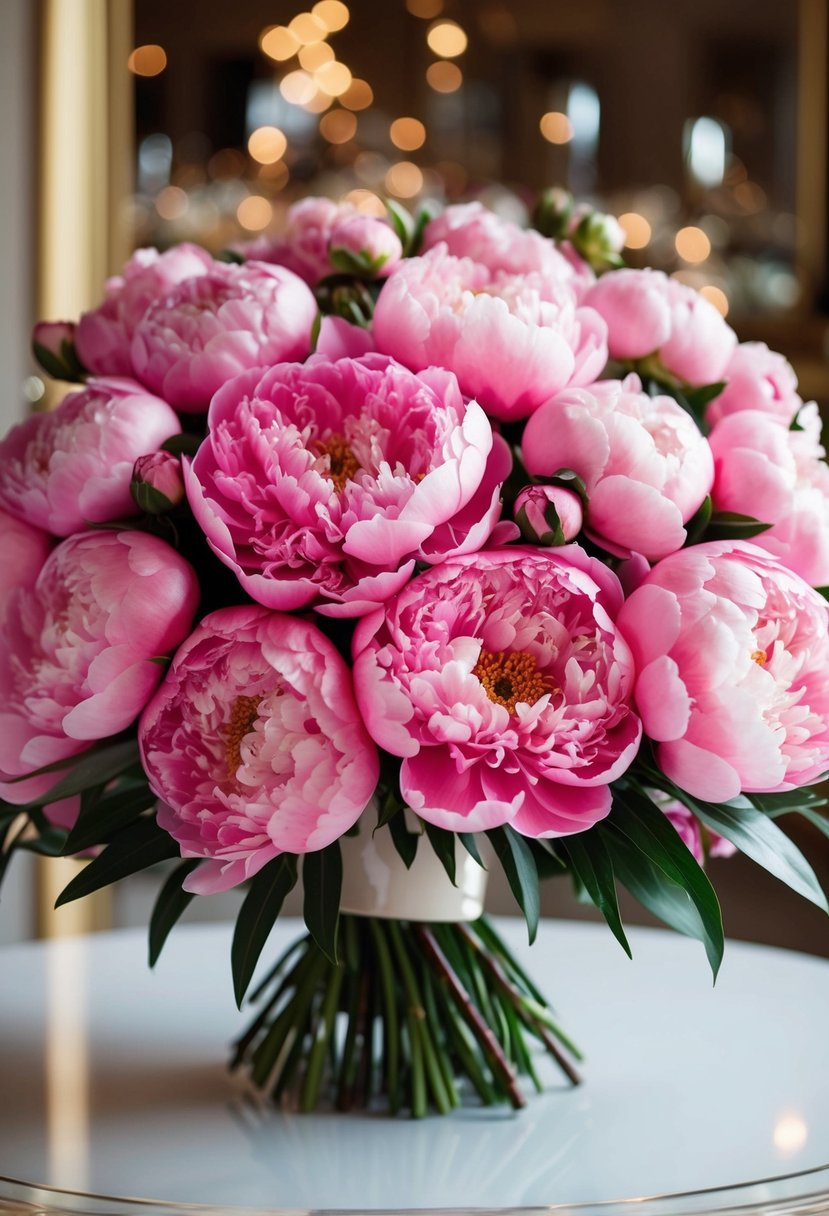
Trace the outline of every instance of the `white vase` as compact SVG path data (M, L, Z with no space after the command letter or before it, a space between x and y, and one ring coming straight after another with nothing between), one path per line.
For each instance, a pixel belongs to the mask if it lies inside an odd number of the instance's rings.
M419 840L415 860L408 870L396 850L387 827L374 832L377 820L375 804L371 802L361 818L359 835L342 837L340 841L343 861L343 885L340 906L343 913L392 919L430 922L462 922L475 920L482 914L488 874L468 853L459 840L455 842L456 886L452 885L444 868L425 835ZM406 811L407 830L417 829L417 819Z

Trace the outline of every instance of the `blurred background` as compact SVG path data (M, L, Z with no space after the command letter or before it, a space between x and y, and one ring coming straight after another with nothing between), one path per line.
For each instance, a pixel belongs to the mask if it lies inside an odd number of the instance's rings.
M309 192L349 199L368 213L382 213L385 197L409 206L479 198L504 215L523 223L538 189L559 184L620 217L630 264L658 266L704 292L743 338L763 339L794 362L803 395L829 409L829 280L827 274L827 65L829 61L829 0L473 0L321 0L305 9L298 0L2 0L0 11L2 274L0 281L0 411L4 428L44 402L48 391L27 354L34 317L71 318L100 299L102 283L136 246L192 240L217 252L237 240L280 230L289 204ZM712 862L729 934L829 954L827 919L745 861ZM57 922L48 909L60 875L15 864L0 919L0 941L82 925L72 908ZM156 884L140 877L93 910L86 926L145 921ZM548 914L583 915L560 882L546 892ZM798 838L829 879L826 839L810 837L807 825ZM233 904L205 900L202 915L232 916ZM510 906L496 890L491 906Z

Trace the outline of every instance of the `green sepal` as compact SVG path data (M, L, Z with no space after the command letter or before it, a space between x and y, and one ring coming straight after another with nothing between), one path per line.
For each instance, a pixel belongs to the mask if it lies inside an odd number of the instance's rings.
M363 250L356 253L343 248L330 248L329 253L329 259L332 265L340 272L360 277L375 277L388 260L388 254L384 254L379 257L373 257L367 252Z
M241 265L245 263L247 259L241 252L230 248L224 248L216 254L216 260L225 263Z
M304 897L303 910L306 926L322 952L334 964L338 964L337 944L340 900L343 870L339 839L323 849L305 854L303 860L303 877Z
M61 341L60 357L42 344L32 340L32 352L39 365L51 378L61 381L73 383L81 383L85 381L88 374L87 370L79 360L74 344L65 340Z
M104 850L88 863L58 896L55 907L62 906L160 862L180 855L178 845L169 834L160 828L153 817L143 817L124 828L114 836Z
M148 959L150 968L155 966L170 932L194 897L193 893L183 889L182 882L201 862L197 859L183 861L168 877L161 889L153 907L149 925Z
M130 484L130 492L134 502L143 513L151 515L164 515L173 509L175 504L163 493L145 481L133 480Z
M770 529L772 524L760 521L753 517L734 512L718 511L712 513L705 532L705 541L735 540L746 540L758 535Z
M236 1004L240 1008L262 950L287 896L297 883L297 859L293 854L282 853L272 860L255 875L236 919L231 950L231 966Z
M701 542L712 517L713 505L710 493L705 498L698 509L685 525L686 533L686 539L684 543L686 547Z
M404 250L407 250L415 231L415 221L407 209L392 199L386 199L385 204L392 227L399 239Z

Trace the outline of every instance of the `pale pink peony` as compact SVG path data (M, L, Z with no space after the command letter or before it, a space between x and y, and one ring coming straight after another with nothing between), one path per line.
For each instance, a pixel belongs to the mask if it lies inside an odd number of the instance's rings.
M135 721L164 673L160 660L187 635L200 596L196 576L187 562L162 540L138 531L106 531L75 535L59 545L48 558L32 590L19 590L9 603L5 623L5 644L0 653L0 754L0 796L19 804L48 790L57 779L54 773L16 784L9 780L84 751L91 741L119 733Z
M714 509L750 515L774 526L754 538L754 542L815 587L829 585L829 472L820 440L821 422L815 403L801 409L798 419L801 430L792 430L774 415L754 410L745 410L725 416L713 429L708 439L715 457Z
M370 332L361 326L351 323L343 318L335 315L322 316L316 348L316 353L324 355L331 360L343 358L356 358L374 352L374 345Z
M722 377L728 382L723 392L708 405L705 418L712 426L728 415L743 410L759 410L777 418L787 426L803 404L797 389L797 378L793 368L783 355L769 349L764 342L746 342L735 346Z
M358 214L339 220L333 228L329 242L329 257L333 265L338 266L337 256L345 255L346 261L362 272L384 276L388 275L404 254L400 239L388 223L376 217Z
M239 249L246 257L286 267L312 286L335 271L329 256L329 242L336 226L341 222L359 214L351 203L336 203L325 197L308 197L292 205L288 211L286 232L275 239L263 236L240 245Z
M427 821L453 831L480 831L507 823L526 836L560 836L585 830L610 812L610 785L634 760L642 728L629 703L635 674L629 648L612 621L623 600L618 580L608 568L573 544L553 551L518 547L452 559L414 579L390 604L361 621L354 636L354 677L357 699L371 735L383 749L403 758L400 792L408 805Z
M656 743L657 763L673 782L693 796L715 802L731 800L742 791L770 792L787 790L816 781L829 768L829 607L817 592L755 545L730 541L696 544L660 561L625 604L617 620L633 651L638 671L635 696L645 731Z
M511 462L503 444L493 445L492 429L479 404L464 402L454 377L438 368L416 375L381 355L331 362L317 355L303 365L286 365L238 378L216 395L208 418L209 434L185 474L189 502L216 555L237 574L250 596L269 608L287 610L312 605L328 615L359 616L398 591L412 574L416 560L441 561L447 554L483 545L499 519L501 486Z
M244 265L218 263L206 274L183 281L151 305L134 332L131 351L135 374L180 412L206 412L213 394L228 380L248 369L304 358L310 351L311 333L318 309L310 289L296 275L281 267L247 261Z
M603 371L607 354L604 322L592 309L579 307L572 286L534 273L512 276L490 271L483 264L451 256L440 244L421 257L406 259L390 274L377 300L372 329L377 347L416 371L435 365L455 373L464 393L477 399L487 412L502 420L522 419L565 386L590 383Z
M619 557L637 551L653 561L681 547L687 537L684 525L699 508L711 488L714 470L711 449L689 414L670 397L643 394L638 377L631 375L623 381L602 381L584 389L570 389L540 407L528 420L522 447L524 465L533 476L551 476L562 468L572 469L584 480L589 498L586 523L588 534Z
M521 490L515 500L513 513L526 539L532 543L544 545L558 545L574 540L582 528L584 521L582 501L576 492L559 485L532 484Z
M134 461L181 430L178 419L171 407L133 381L116 378L89 379L85 388L66 396L57 410L33 415L13 428L0 443L0 506L57 536L68 536L91 523L101 523L136 514L137 509L129 491Z
M212 257L204 250L192 244L182 243L161 254L156 248L139 249L132 255L120 274L107 280L105 300L96 308L81 315L75 334L76 349L85 367L97 375L133 376L130 348L134 330L150 305L163 297L181 281L207 273L214 264Z
M707 858L727 858L733 856L737 851L733 843L703 825L684 804L657 791L649 790L649 795L660 807L698 863L702 866Z
M455 258L468 258L486 267L490 272L512 276L536 273L555 281L570 282L577 277L574 263L557 250L554 244L536 231L523 229L513 222L498 216L478 201L448 206L426 225L423 241L424 252L442 243ZM592 282L596 278L589 271Z
M47 533L0 509L0 624L4 617L8 606L17 591L22 588L27 589L32 588L52 548L52 539Z
M203 894L223 890L247 880L280 853L303 853L324 848L353 826L373 795L379 772L377 750L366 732L354 699L350 671L331 642L313 624L256 606L221 609L205 617L177 653L166 678L141 718L139 734L143 763L154 792L162 799L157 822L179 842L183 856L211 859L187 878L185 888Z
M736 344L736 336L717 309L698 292L657 270L622 269L604 274L586 294L583 303L602 315L608 327L608 347L611 357L624 360L637 360L656 355L663 368L683 383L698 386L721 381Z

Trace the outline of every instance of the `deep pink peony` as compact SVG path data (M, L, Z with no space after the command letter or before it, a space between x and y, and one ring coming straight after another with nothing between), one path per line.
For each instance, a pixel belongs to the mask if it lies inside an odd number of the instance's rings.
M66 396L56 411L36 414L14 427L0 443L0 505L23 519L60 537L82 530L89 523L101 523L136 514L137 508L129 492L134 461L180 431L179 421L171 407L133 381L116 378L90 379L84 389Z
M715 542L692 546L662 560L626 602L617 620L633 650L637 667L636 700L646 733L657 743L658 766L680 787L694 796L715 802L727 801L742 792L784 791L816 781L829 768L829 607L819 594L757 546L745 543Z
M639 552L653 561L681 547L686 539L685 524L700 506L711 488L714 470L710 447L687 412L670 397L643 394L638 377L631 375L623 381L601 381L585 389L570 389L540 407L528 420L522 447L524 465L534 476L551 476L562 468L572 469L584 479L589 499L586 522L588 533L617 556Z
M162 540L138 531L100 531L71 537L51 552L32 590L18 590L9 603L5 624L5 644L0 655L0 774L0 796L19 804L49 789L57 779L54 773L16 784L7 781L83 751L91 741L119 733L135 720L164 674L158 661L187 635L199 599L198 583L190 565Z
M300 853L318 850L333 842L354 824L375 792L379 769L377 750L368 736L355 703L349 669L331 642L311 623L254 606L221 609L205 617L177 653L167 677L140 719L139 736L144 767L154 791L162 799L157 822L179 842L184 857L210 858L184 882L187 889L204 894L226 889L249 878L281 852Z
M133 376L130 349L134 330L149 306L183 280L205 274L214 264L212 257L203 249L184 242L162 253L153 248L140 249L133 253L120 274L106 281L106 299L97 308L82 314L75 331L75 346L84 366L97 375Z
M185 495L182 468L180 457L168 451L157 451L137 458L132 475L132 492L139 504L144 498L149 499L144 508L153 513L160 513L176 506L184 501Z
M698 292L657 270L622 269L607 273L584 295L584 304L597 311L607 323L609 353L615 359L636 360L657 354L662 366L680 381L697 386L716 382L722 379L736 343L736 336L717 309Z
M281 267L249 262L243 265L216 263L208 273L182 282L152 304L135 330L131 350L135 374L179 411L206 412L213 394L231 378L248 369L303 358L310 352L311 330L318 311L312 292L296 275Z
M621 587L611 570L574 545L550 551L516 547L450 560L412 580L388 606L361 620L354 637L354 676L357 699L371 735L385 750L402 757L401 792L408 805L429 822L453 831L479 831L507 823L527 836L558 836L583 831L610 812L609 783L626 770L636 754L642 728L630 705L634 674L630 650L612 621L622 602Z
M240 245L239 249L246 257L286 267L312 286L335 271L329 256L329 242L336 226L341 222L360 214L351 203L337 203L327 198L313 196L300 200L288 209L286 231L278 238L263 236Z
M423 240L423 251L442 243L450 254L458 258L468 258L486 267L492 273L501 273L512 276L536 273L555 281L572 282L578 277L574 263L557 250L553 243L535 231L523 229L516 224L495 214L478 201L449 206L427 224ZM596 279L587 269L591 282Z
M8 606L17 591L22 588L29 589L33 586L49 554L53 540L47 533L0 509L0 624L4 617Z
M713 429L708 439L714 454L716 471L713 493L714 508L749 515L774 525L753 540L813 586L829 585L829 473L820 439L821 422L815 403L802 408L797 418L802 430L792 430L774 415L754 410L745 410L725 416Z
M723 374L728 383L722 393L709 404L705 418L712 426L730 414L744 410L759 410L773 416L788 426L803 403L797 391L797 378L793 368L783 355L769 349L764 342L745 342L735 347Z
M215 553L236 573L248 594L269 608L287 610L313 605L328 615L356 616L369 611L398 590L410 578L416 560L440 561L450 553L483 546L499 519L500 485L509 472L510 458L505 443L494 444L490 423L476 402L465 403L454 377L438 368L416 375L381 355L332 362L317 355L303 365L286 365L240 377L217 393L208 416L209 433L185 475L189 502Z
M390 274L377 300L372 329L377 347L416 371L435 365L454 372L464 393L477 399L487 412L502 420L522 419L566 386L591 383L603 370L607 356L605 324L593 309L579 307L572 286L534 273L513 276L491 271L481 263L451 256L441 243L421 257L406 259Z

